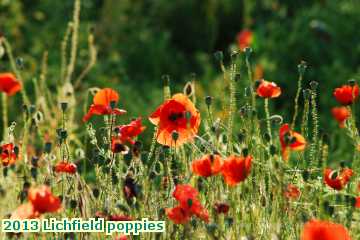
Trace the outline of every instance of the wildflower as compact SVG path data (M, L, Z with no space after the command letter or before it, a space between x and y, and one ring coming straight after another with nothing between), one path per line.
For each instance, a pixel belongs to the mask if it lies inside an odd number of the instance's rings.
M200 123L200 114L188 97L183 94L175 94L172 98L166 101L153 112L149 118L149 119L153 124L158 126L157 135L157 140L159 144L170 146L179 146L183 144L192 140L197 133ZM177 133L177 137L174 141L173 133Z
M61 207L61 202L59 198L54 196L51 191L49 187L45 185L35 188L30 188L28 192L28 199L32 204L34 208L35 211L41 214L43 213L50 212L54 212L58 211Z
M75 164L62 161L57 164L56 164L54 168L55 172L60 173L67 173L72 174L76 173L77 169L77 166Z
M281 92L281 88L277 86L274 82L269 82L262 79L259 86L257 88L257 93L260 97L267 98L275 98L280 96Z
M350 179L353 174L353 171L349 168L344 168L339 174L338 171L333 171L332 169L328 168L327 167L324 171L324 182L330 187L336 190L340 190L348 183Z
M16 152L15 151L15 147L13 143L9 143L9 144L2 145L0 148L1 148L1 158L3 166L7 166L12 165L16 162L17 156Z
M222 169L222 174L226 183L231 186L233 186L240 182L244 181L249 174L251 169L252 160L252 156L249 155L245 157L241 157L232 155L233 156L230 156L224 161Z
M220 156L216 154L214 155L210 154L212 155L205 155L201 158L193 161L192 164L192 170L195 174L203 177L207 177L218 174L221 170L222 164L222 160Z
M33 205L30 203L26 203L21 205L13 212L12 213L10 219L15 219L19 220L28 219L33 219L39 217L39 214L35 212Z
M332 108L331 112L332 112L333 117L339 122L339 126L340 128L344 128L345 126L345 120L349 118L351 114L349 109L347 107L341 106L343 107L336 107Z
M187 223L190 219L191 218L191 214L190 213L179 206L176 206L178 207L168 208L165 210L166 214L170 220L174 222L176 224L183 224Z
M358 197L356 197L355 208L360 208L360 196Z
M350 85L343 85L342 87L338 88L335 89L333 93L334 96L339 103L343 105L349 105L356 101L359 95L359 86L357 85L352 86Z
M134 138L144 131L146 127L142 126L141 122L141 118L139 118L135 120L126 125L119 126L116 128L118 132L119 137L122 142L122 143L129 142L130 144L134 144L136 142L132 139Z
M104 88L96 93L93 99L93 104L91 105L89 110L87 114L83 117L83 121L85 122L89 120L93 115L121 115L126 113L126 111L121 109L115 108L112 107L117 104L119 100L119 96L117 92L110 88Z
M5 92L8 96L11 96L15 94L20 91L22 87L20 83L12 73L0 73L0 90L1 92Z
M346 228L340 224L333 223L329 221L314 220L310 220L304 225L301 237L301 240L351 240L350 236Z
M237 37L237 41L239 49L242 50L246 48L246 47L250 47L250 46L253 41L253 32L247 29L245 29L238 33Z
M230 206L226 203L215 203L214 208L217 214L227 214L229 210Z
M282 151L282 155L284 160L287 160L289 155L289 150L296 151L301 151L305 149L306 145L306 141L304 137L299 133L291 130L288 124L283 124L280 129L279 135Z
M292 200L290 199L294 200L297 200L300 196L301 192L300 191L296 186L292 184L288 184L288 185L285 192L284 191L284 195L287 199Z

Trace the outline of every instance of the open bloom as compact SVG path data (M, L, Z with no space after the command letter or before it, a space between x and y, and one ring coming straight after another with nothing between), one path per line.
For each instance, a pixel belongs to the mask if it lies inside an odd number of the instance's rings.
M35 211L41 214L43 213L50 212L54 212L58 211L61 207L61 202L59 198L53 195L49 187L45 185L35 188L30 188L28 192L28 199L31 203L33 206Z
M332 108L331 112L332 112L333 117L338 121L340 129L345 127L345 120L347 120L350 116L351 115L350 111L347 107L341 106L343 107L336 107Z
M356 101L359 95L359 86L357 85L352 86L348 85L343 85L342 87L338 88L335 89L333 93L334 96L339 103L343 105L349 105Z
M119 96L117 92L110 88L104 88L96 93L93 99L93 103L90 107L88 113L83 117L83 121L85 122L89 120L93 115L111 115L109 114L117 115L121 115L126 113L126 111L118 108L112 108L117 104L119 100Z
M72 174L76 173L77 169L77 166L75 164L66 162L62 161L64 162L60 162L56 164L54 168L55 172L60 173L67 173Z
M192 140L197 133L200 123L200 114L193 104L186 95L182 94L175 94L171 99L167 100L152 113L149 119L153 124L158 126L157 135L157 140L159 144L170 146L179 146L183 144ZM175 131L177 134L177 139L173 139Z
M360 208L360 196L358 197L356 197L355 202L355 208Z
M289 150L296 151L301 151L305 149L306 145L306 141L304 137L299 133L291 130L288 124L283 124L280 129L279 135L282 151L282 156L284 160L288 160L289 154Z
M33 219L39 217L39 215L34 209L33 205L30 203L26 203L21 205L16 209L16 210L12 212L10 219L24 220L25 219Z
M12 165L16 162L17 156L15 152L15 147L13 143L8 143L10 144L5 144L0 147L1 149L1 158L3 166L7 166Z
M326 168L324 171L324 182L330 187L336 190L341 190L349 181L353 173L352 169L348 168L344 168L340 173L329 168Z
M20 91L22 87L20 83L12 73L0 73L0 90L1 92L5 92L8 96L11 96L15 94Z
M166 209L166 213L170 220L177 224L183 224L189 221L192 215L194 215L207 222L209 221L209 215L207 211L201 204L198 198L198 191L191 186L186 184L180 184L176 186L174 193L173 191L173 196L179 203L179 205L173 208Z
M292 200L297 200L300 196L301 192L300 191L296 186L292 184L288 184L288 185L284 193L284 195L287 199Z
M257 93L260 97L267 98L275 98L280 96L281 92L281 88L277 86L274 82L270 82L263 80L261 80L261 82L257 88Z
M317 220L310 220L304 225L301 237L301 240L351 240L350 236L346 228L340 224L333 223L333 222Z
M130 144L134 144L136 142L132 139L134 138L144 131L146 127L144 126L142 126L141 119L142 118L139 118L135 120L126 125L122 125L117 127L118 131L118 135L122 143L129 142Z
M245 29L238 33L237 37L237 41L239 49L242 50L245 48L250 46L253 40L253 32L247 29Z
M252 161L252 156L243 157L231 155L224 162L222 168L222 174L226 183L231 186L235 186L236 184L245 180L249 174L251 169Z
M214 155L210 154L209 155L205 155L201 158L193 161L192 164L192 169L193 173L199 176L206 177L207 177L218 174L221 170L222 165L222 161L221 157L217 154Z

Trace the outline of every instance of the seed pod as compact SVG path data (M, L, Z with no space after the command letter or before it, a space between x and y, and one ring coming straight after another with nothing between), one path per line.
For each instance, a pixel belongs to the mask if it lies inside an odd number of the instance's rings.
M243 150L242 148L242 155L245 157L247 157L249 153L249 152L248 148L244 148Z
M68 104L67 102L61 102L60 105L62 111L65 112L67 110Z
M213 98L210 96L206 96L205 98L205 102L208 107L209 107L212 103Z
M274 156L276 154L277 150L276 146L272 145L270 145L269 150L271 155Z
M100 192L98 188L94 188L92 191L94 197L97 198L100 196Z
M35 179L37 178L38 171L37 168L32 167L30 171L31 173L32 178Z
M75 209L77 206L77 201L75 200L70 200L70 203L69 204L71 209Z

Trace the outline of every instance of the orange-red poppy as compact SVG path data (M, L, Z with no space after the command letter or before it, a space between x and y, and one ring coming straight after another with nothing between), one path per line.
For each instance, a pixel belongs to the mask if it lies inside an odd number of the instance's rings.
M340 173L329 168L326 168L324 171L324 182L330 187L336 190L341 190L349 181L353 174L353 170L349 168L344 168Z
M122 109L116 108L112 108L117 104L119 100L119 96L117 92L114 90L110 88L106 88L102 89L96 93L93 99L93 103L90 107L88 113L83 117L83 121L85 122L89 120L93 115L121 115L126 113L126 111Z
M11 96L15 94L20 91L22 87L20 83L12 73L0 73L0 90L1 92L5 92L8 96Z
M343 105L349 105L356 101L359 95L359 86L357 85L352 86L350 85L343 85L342 87L338 88L335 89L333 93L334 96L339 103Z
M296 186L292 184L288 184L288 185L284 193L284 195L287 199L292 200L297 200L300 196L301 192L300 191Z
M176 224L183 224L187 223L190 219L191 218L191 214L189 212L185 210L181 207L179 206L178 206L171 208L167 208L165 211L168 218Z
M3 166L7 166L15 164L17 157L16 153L15 152L15 147L13 143L8 143L10 144L5 144L0 147L1 149L1 158Z
M61 207L61 202L59 198L53 195L49 187L45 185L35 188L30 188L28 192L28 199L31 203L33 206L35 211L41 214L43 213L50 212L54 212L58 211Z
M216 154L207 154L209 155L205 155L201 158L193 161L192 164L192 169L193 173L199 176L206 177L207 177L218 174L221 170L222 164L222 160L220 155Z
M345 127L345 120L346 120L350 117L351 113L349 109L347 107L341 106L343 107L336 107L332 108L331 112L332 112L333 117L338 121L340 129Z
M301 236L301 240L351 240L351 238L346 228L340 224L338 224L328 221L315 220L311 220L304 224L303 230Z
M360 195L359 197L356 197L355 201L356 199L355 204L355 208L360 208Z
M253 157L249 155L245 157L232 155L228 157L228 158L224 160L222 168L222 174L226 183L231 186L235 186L236 184L245 180L250 173L251 169L252 161Z
M57 163L54 168L55 172L60 173L67 173L72 174L76 173L77 169L77 167L74 163L70 163L62 161L62 162Z
M34 209L33 205L30 203L27 203L20 205L16 210L12 212L10 219L15 219L19 220L30 219L38 218L39 216L39 215Z
M134 144L136 142L132 139L136 137L144 131L146 127L144 126L142 126L141 119L142 118L138 118L138 119L132 121L128 124L126 125L122 125L117 127L119 139L124 143L129 142L130 144Z
M214 208L216 213L219 214L227 214L230 208L229 204L225 203L221 203L217 202L219 203L215 203Z
M157 135L157 142L163 145L172 146L179 146L183 144L192 140L197 134L200 123L200 114L194 105L186 95L180 93L174 95L171 99L167 100L152 113L149 119L153 124L158 126ZM175 131L177 134L177 139L173 138Z
M282 151L282 156L284 160L288 160L289 154L289 150L296 151L301 151L305 149L306 145L306 141L305 139L300 133L290 130L289 124L283 124L280 128L279 134Z
M238 33L237 37L237 41L239 49L242 50L245 48L250 46L253 40L253 32L247 29L245 29Z
M280 96L281 92L281 88L277 86L274 82L270 82L263 80L261 80L261 82L257 88L257 93L260 97L267 98L275 98Z

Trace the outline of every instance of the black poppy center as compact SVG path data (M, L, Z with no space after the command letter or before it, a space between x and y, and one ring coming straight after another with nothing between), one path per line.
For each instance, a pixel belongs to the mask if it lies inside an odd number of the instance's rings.
M178 120L179 119L184 117L184 114L181 112L177 112L179 113L171 113L168 118L170 121L174 122Z

